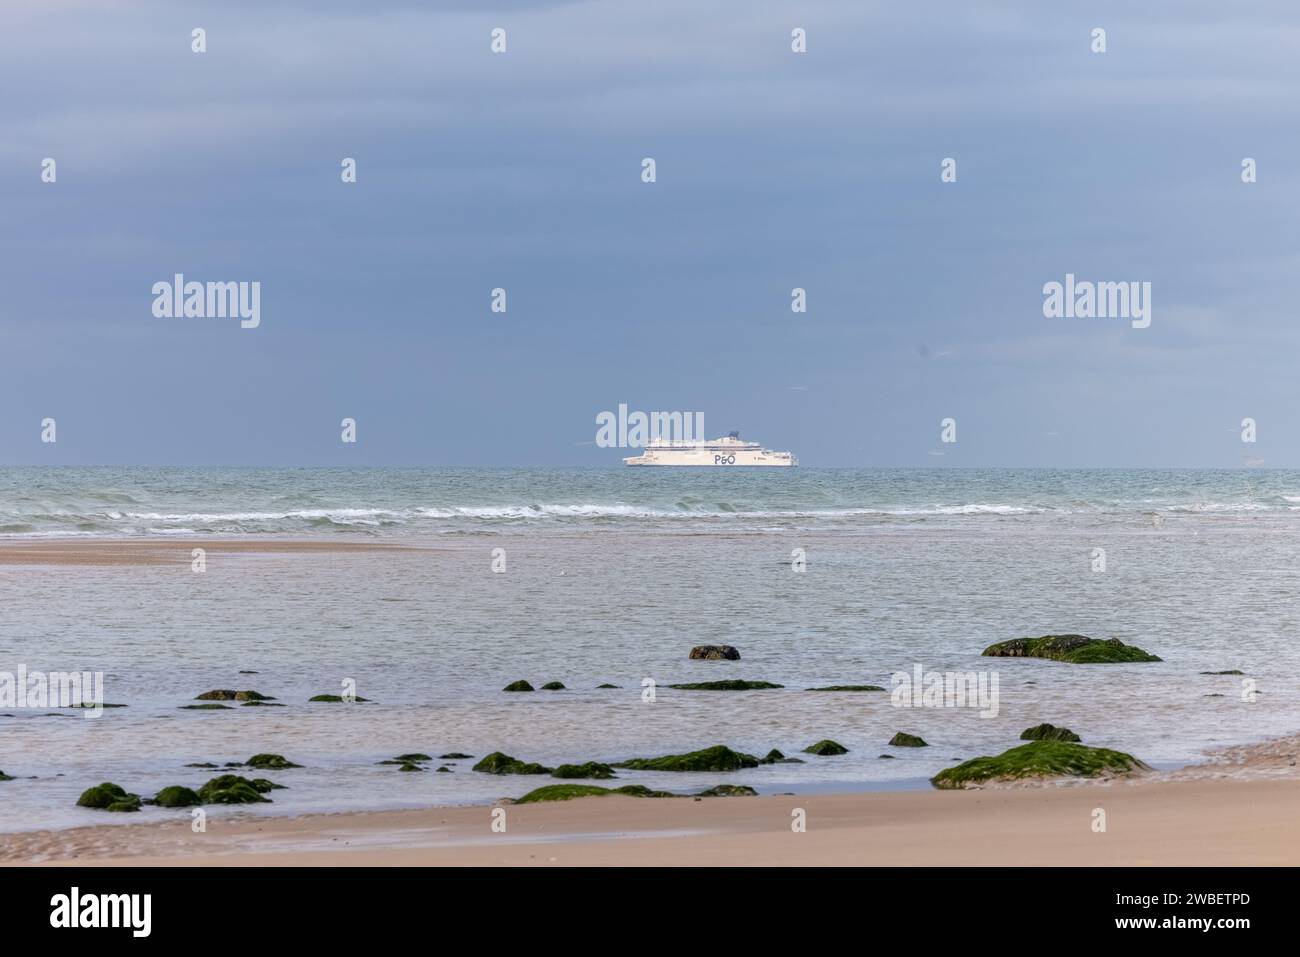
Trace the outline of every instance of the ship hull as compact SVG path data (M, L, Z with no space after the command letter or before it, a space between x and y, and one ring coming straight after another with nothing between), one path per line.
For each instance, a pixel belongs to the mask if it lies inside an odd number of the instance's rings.
M648 450L642 455L623 459L628 467L697 467L720 468L757 467L792 467L798 464L794 456L747 450L705 449L663 451L659 450Z

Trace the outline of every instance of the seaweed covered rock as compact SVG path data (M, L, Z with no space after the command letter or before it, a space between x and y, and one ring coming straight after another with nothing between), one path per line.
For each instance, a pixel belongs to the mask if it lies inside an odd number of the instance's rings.
M182 706L179 709L186 710L231 710L230 706L218 703L207 703L203 704L193 704Z
M406 763L416 763L433 761L432 757L426 754L417 752L407 753L396 756L394 760Z
M610 683L603 683L597 686L597 690L610 689L617 689L621 687Z
M885 691L886 689L880 686L865 684L867 685L835 685L829 686L808 688L807 691L824 692L876 692Z
M680 690L705 691L739 691L777 689L785 687L783 685L762 681L753 681L737 679L692 683L674 684L667 686L673 689Z
M676 797L670 792L651 789L642 785L629 785L613 789L593 785L571 784L547 785L529 792L517 800L515 804L526 804L568 800L583 797L618 795L637 797Z
M834 756L848 753L848 749L836 742L830 739L823 739L803 749L803 752L821 756Z
M1020 736L1020 740L1039 741L1045 740L1054 741L1078 742L1082 739L1078 735L1067 728L1057 727L1049 723L1044 723L1033 727L1025 729Z
M526 775L551 773L551 769L535 763L527 763L498 751L487 755L471 769L479 772L499 775L510 774L519 774Z
M735 647L727 645L701 645L691 649L688 657L692 660L740 660L740 653Z
M309 703L313 702L332 703L367 703L371 700L360 696L346 697L334 694L319 694L308 699Z
M210 780L198 789L198 795L203 804L224 804L269 803L270 799L263 796L265 792L274 789L275 785L263 779L250 780L238 775L226 774Z
M457 752L451 752L439 756L439 760L464 760L471 759L473 755Z
M522 679L512 682L504 687L502 691L509 692L531 692L535 690L533 686L527 681Z
M755 789L749 786L728 784L721 784L700 792L697 797L757 796Z
M616 763L612 767L650 771L697 772L710 772L731 771L759 766L759 760L754 756L734 751L723 745L716 746L689 753L651 758L638 758Z
M274 701L273 697L263 695L257 691L249 690L240 691L227 689L215 689L197 695L195 700L222 701Z
M203 803L198 793L188 787L173 785L164 788L157 792L151 803L161 807L172 808L196 806Z
M1134 646L1126 645L1118 639L1096 639L1074 634L1061 635L1050 635L1037 638L1019 638L991 645L982 652L982 656L999 657L1031 657L1073 663L1102 663L1155 662L1163 660Z
M995 781L1008 781L1032 778L1078 777L1096 777L1106 775L1122 775L1149 767L1128 753L1063 741L1035 741L1009 750L997 756L978 757L941 771L931 779L932 786L942 789L958 789Z
M8 781L13 780L13 777L6 774L0 769L0 781Z
M562 764L551 772L554 777L565 779L607 779L615 777L614 770L609 765L597 762L587 762L583 764Z
M541 686L541 690L566 690L566 686L560 681L553 681L545 683Z
M927 747L928 743L924 741L921 737L902 732L897 732L890 740L887 744L898 747Z
M244 764L249 768L268 770L278 770L302 767L288 760L282 755L267 753L262 753L250 757Z
M1201 675L1214 676L1240 676L1245 674L1241 670L1235 669L1229 669L1231 670L1215 671L1206 671L1200 672Z
M82 807L113 811L140 811L141 800L138 795L126 792L123 788L111 782L104 782L83 791L75 804Z

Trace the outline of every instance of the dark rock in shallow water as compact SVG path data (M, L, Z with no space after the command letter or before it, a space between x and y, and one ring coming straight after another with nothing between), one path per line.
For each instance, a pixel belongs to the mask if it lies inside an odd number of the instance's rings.
M898 747L925 747L929 745L919 736L898 732L891 739L887 744Z
M122 812L139 811L141 804L139 796L127 792L119 786L111 782L104 782L99 785L86 789L77 800L77 805L88 808Z
M1127 645L1117 639L1095 639L1080 635L1068 634L1064 635L1050 635L1037 638L1019 638L991 645L982 652L982 656L1001 657L1032 657L1074 663L1157 662L1163 660L1134 646Z
M344 698L343 696L331 694L319 694L308 699L309 702L337 703L367 703L371 700L358 696L351 698Z
M674 684L667 686L673 689L680 690L709 691L738 691L776 689L783 688L783 685L760 681L752 681L736 679L718 681L678 684Z
M615 777L615 773L609 765L597 762L587 762L581 765L573 764L563 764L552 770L552 776L564 779L607 779Z
M541 686L541 690L566 690L565 686L562 682L556 681L551 681Z
M597 690L606 689L618 689L620 686L608 683L603 683L597 686Z
M754 788L742 785L721 784L700 792L697 797L755 796L757 792Z
M426 754L417 752L403 754L396 756L395 760L402 762L410 762L415 763L432 761L432 757Z
M264 779L250 780L236 774L226 774L210 780L197 790L203 804L224 804L269 803L270 799L262 796L265 792L281 787Z
M206 703L208 704L194 705L194 704L182 706L179 709L186 710L232 710L229 706L217 703Z
M248 690L241 691L226 689L216 689L198 695L195 700L232 701L274 701L273 697L263 695L256 691Z
M283 703L264 701L247 701L242 703L241 707L284 707Z
M487 755L474 766L472 770L484 773L495 774L519 774L526 775L551 773L551 769L535 763L525 763L513 757L498 751Z
M0 781L8 781L13 780L13 777L6 774L0 769Z
M105 709L124 708L128 706L124 704L106 703L101 703L97 705L93 703L80 702L66 706L72 709L87 709L94 710L96 707Z
M398 769L400 772L422 772L427 770L427 769L417 764L409 762L403 762Z
M257 769L268 769L272 770L298 768L302 766L287 760L283 755L264 753L252 756L245 762L246 766Z
M187 807L200 805L202 801L198 793L187 787L172 785L164 788L157 792L151 803L165 808Z
M979 757L944 770L931 779L932 786L943 789L956 789L978 785L985 782L1070 776L1081 777L1095 777L1107 774L1125 774L1149 767L1127 753L1062 741L1037 741L1008 750L1000 755Z
M629 785L611 789L593 785L571 784L547 785L529 792L513 803L524 804L569 800L581 797L619 795L638 797L675 797L671 792L653 790L641 785Z
M831 686L808 688L807 691L825 692L870 692L885 691L886 689L882 687L873 685L834 685Z
M824 739L803 749L803 752L821 756L834 756L848 753L848 749L833 740L828 739Z
M436 773L453 773L450 767L445 766L441 766L436 769Z
M1239 676L1244 675L1244 672L1234 669L1230 670L1218 671L1206 671L1200 672L1201 675L1216 676Z
M878 759L895 759L895 755L885 754L878 755Z
M735 647L727 645L703 645L692 648L688 657L693 660L740 660L740 653Z
M689 753L651 758L638 758L616 763L612 767L636 770L685 772L710 771L731 771L759 766L759 760L754 756L733 751L726 746L719 745Z
M1048 740L1056 741L1077 742L1081 740L1078 735L1066 728L1055 726L1049 723L1044 723L1024 730L1020 735L1020 739L1033 741Z
M245 675L254 675L259 673L256 671L246 670L241 670L237 673Z
M439 756L439 760L466 760L472 758L472 755L456 752L444 754Z
M779 749L771 749L766 756L760 760L760 764L768 764L781 763L786 761L786 756Z
M509 684L502 690L508 692L531 692L535 690L533 686L528 681L520 679Z

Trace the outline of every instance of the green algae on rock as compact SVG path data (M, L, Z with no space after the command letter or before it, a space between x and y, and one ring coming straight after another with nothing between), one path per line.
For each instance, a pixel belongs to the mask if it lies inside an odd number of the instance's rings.
M536 763L527 763L498 751L487 755L472 768L473 771L498 775L511 774L531 775L536 774L549 774L553 770Z
M526 680L520 679L509 684L502 690L506 692L531 692L535 690L533 686Z
M781 689L783 685L762 681L752 681L737 679L668 685L667 687L678 690L707 691L735 691Z
M464 760L471 759L473 755L457 752L452 752L438 756L440 760Z
M1078 742L1082 739L1075 733L1066 728L1055 726L1049 723L1044 723L1027 729L1020 734L1020 740L1040 741L1042 740L1055 741Z
M303 767L288 760L282 755L266 753L251 756L243 765L257 769L277 770Z
M898 747L927 747L928 743L924 741L921 737L902 732L897 732L890 740L887 744Z
M198 793L187 787L175 785L162 788L149 803L162 807L171 808L196 806L203 803Z
M834 756L848 753L848 749L836 742L830 739L823 739L803 749L803 752L821 756Z
M608 689L618 689L621 687L610 683L603 683L597 686L597 690Z
M229 706L218 703L206 703L204 704L192 704L179 707L183 710L232 710Z
M14 779L13 777L6 774L0 769L0 781L9 781Z
M551 772L553 777L569 779L607 779L616 777L613 768L606 764L591 761L581 764L562 764Z
M75 804L82 807L119 812L140 811L141 801L138 795L129 793L119 786L111 782L105 782L84 790Z
M541 686L541 690L566 690L566 686L560 681L552 681L546 683Z
M308 699L309 703L313 702L336 703L367 703L371 700L360 696L348 697L332 694L319 694Z
M270 799L262 796L265 792L280 787L264 779L250 780L236 774L226 774L210 780L198 789L198 794L203 804L269 803Z
M754 756L734 751L723 745L716 746L689 753L651 758L637 758L615 763L613 767L635 770L689 772L704 772L729 771L757 767L760 761Z
M1028 778L1095 777L1107 774L1126 774L1135 770L1148 769L1147 765L1127 753L1062 741L1035 741L1009 750L999 755L978 757L941 771L931 779L932 786L942 789L959 789L988 782L1019 780Z
M754 788L744 785L720 784L701 792L694 796L701 797L757 796L757 792Z
M833 685L830 686L807 688L806 691L823 692L874 692L885 691L886 689L880 686L872 685Z
M515 804L527 804L554 801L564 801L582 797L593 797L615 795L638 797L676 797L670 792L653 790L642 785L629 785L612 789L594 785L572 784L557 784L544 786L529 792L517 800Z
M997 643L988 647L982 652L982 656L999 657L1031 657L1073 663L1102 663L1157 662L1162 659L1139 648L1125 644L1118 639L1095 639L1075 634L1041 636L1037 638L1021 638Z

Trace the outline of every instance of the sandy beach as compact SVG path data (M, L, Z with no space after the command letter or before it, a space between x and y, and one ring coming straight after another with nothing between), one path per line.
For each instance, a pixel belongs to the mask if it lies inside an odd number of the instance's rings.
M492 808L468 807L216 822L206 834L192 834L187 819L169 824L108 826L5 836L0 842L3 863L208 866L291 865L597 866L802 865L1088 865L1300 865L1300 780L1212 780L976 791L659 800L611 797L505 808L507 833L491 832ZM790 824L796 807L806 811L807 831L794 834ZM1105 810L1107 831L1093 832L1095 810Z

